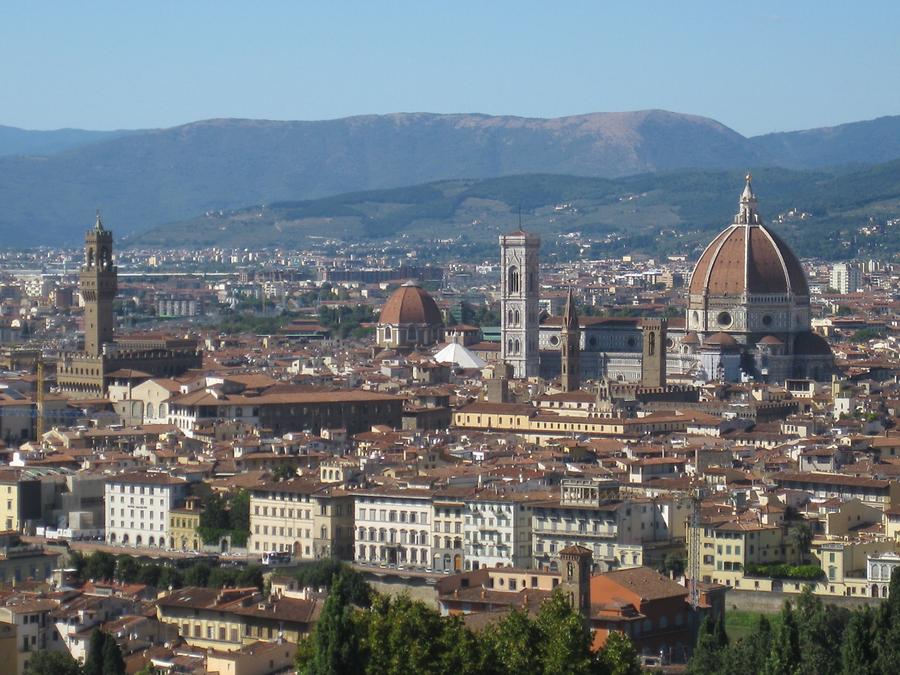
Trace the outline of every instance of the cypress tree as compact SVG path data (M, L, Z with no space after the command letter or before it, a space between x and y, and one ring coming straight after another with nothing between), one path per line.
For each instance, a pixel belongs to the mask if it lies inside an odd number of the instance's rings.
M841 651L841 675L877 675L879 671L876 667L877 654L872 632L874 619L874 614L870 608L866 607L852 613L842 640Z
M363 672L364 665L360 660L360 637L353 615L354 610L347 598L342 579L336 576L313 632L311 658L304 664L300 664L305 675L338 675Z
M105 634L106 639L103 649L103 675L125 675L126 671L125 664L121 651L113 636Z
M782 621L777 627L774 633L770 651L763 668L764 675L793 675L798 671L800 664L799 632L791 604L787 601L782 612Z

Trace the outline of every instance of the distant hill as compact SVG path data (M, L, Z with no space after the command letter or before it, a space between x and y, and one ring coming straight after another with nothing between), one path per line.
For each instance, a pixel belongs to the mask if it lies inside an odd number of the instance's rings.
M610 178L687 169L743 169L751 165L814 168L900 157L896 128L900 118L885 118L835 128L746 138L712 119L654 110L638 112L601 113L553 119L534 119L473 114L445 115L419 113L365 116L318 122L286 122L247 120L209 120L168 129L144 131L74 145L56 152L0 157L0 234L10 246L77 241L98 206L120 234L133 233L163 223L182 220L203 212L241 208L246 204L315 199L349 192L384 189L451 179L474 180L520 174L545 173Z
M800 131L776 133L754 137L750 140L756 150L769 164L794 168L815 168L848 164L877 164L900 158L900 116L889 116L867 121L850 123L837 126Z
M77 129L62 129L45 131L39 130L29 130L0 125L0 156L15 155L50 155L90 143L117 138L126 135L139 132L122 130L112 131L96 131Z
M596 256L636 251L652 253L692 252L732 220L743 185L743 172L685 170L610 179L552 175L526 175L477 180L440 181L411 187L353 193L314 200L283 202L215 212L158 227L126 239L128 246L165 246L177 242L180 246L301 247L312 238L324 239L404 241L408 247L426 241L445 240L444 251L463 244L490 252L499 233L516 228L521 210L528 229L547 236L577 233L601 242L593 247ZM900 224L866 242L857 232L872 216L880 222L900 216L900 160L851 173L761 168L753 173L763 218L788 239L802 256L843 257L855 252L882 253L900 252ZM577 237L549 238L553 245ZM425 246L418 249L425 256L434 248ZM840 245L845 239L853 249Z

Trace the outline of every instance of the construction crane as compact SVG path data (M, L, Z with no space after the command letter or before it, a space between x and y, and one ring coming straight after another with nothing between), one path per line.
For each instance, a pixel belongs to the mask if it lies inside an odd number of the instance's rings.
M41 444L45 429L45 366L43 358L39 356L37 360L37 374L36 415L36 443Z
M701 522L701 504L706 492L702 486L692 487L689 495L690 509L688 535L689 542L688 553L688 566L689 600L692 607L696 609L700 604L700 578L701 556L700 536Z

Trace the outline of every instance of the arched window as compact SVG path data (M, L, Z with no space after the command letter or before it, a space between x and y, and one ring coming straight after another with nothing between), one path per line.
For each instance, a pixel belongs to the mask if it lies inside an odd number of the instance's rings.
M513 341L510 339L507 344L507 353L513 353Z
M507 323L510 325L514 325L514 313L512 309L510 309L509 311L508 309Z
M154 405L151 403L147 403L146 410L146 416L149 418L153 418L155 410L154 409Z
M520 347L520 342L517 338L514 343L514 350L516 354L520 353L521 345Z
M648 355L651 356L655 355L656 337L655 332L650 332L648 338Z
M515 321L515 325L519 325L520 323L520 313L518 309L517 308L514 312Z
M508 278L507 289L508 293L519 293L519 271L517 266L513 265L508 269Z
M390 326L385 326L384 329L384 340L386 341L390 341L392 337L392 330Z
M94 264L94 249L90 246L87 251L86 260L87 267L92 267Z

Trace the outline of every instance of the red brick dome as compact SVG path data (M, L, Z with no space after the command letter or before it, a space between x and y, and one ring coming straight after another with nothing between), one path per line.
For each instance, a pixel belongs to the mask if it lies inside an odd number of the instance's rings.
M696 264L691 278L689 291L693 296L705 293L711 296L739 296L743 294L791 293L798 296L809 296L809 291L805 274L797 258L785 242L772 231L764 226L756 210L756 200L748 177L740 202L740 209L733 224L720 233L707 247Z
M427 292L414 282L410 281L404 284L391 295L385 304L380 314L379 323L392 325L415 324L439 325L443 323L442 316L433 298Z

